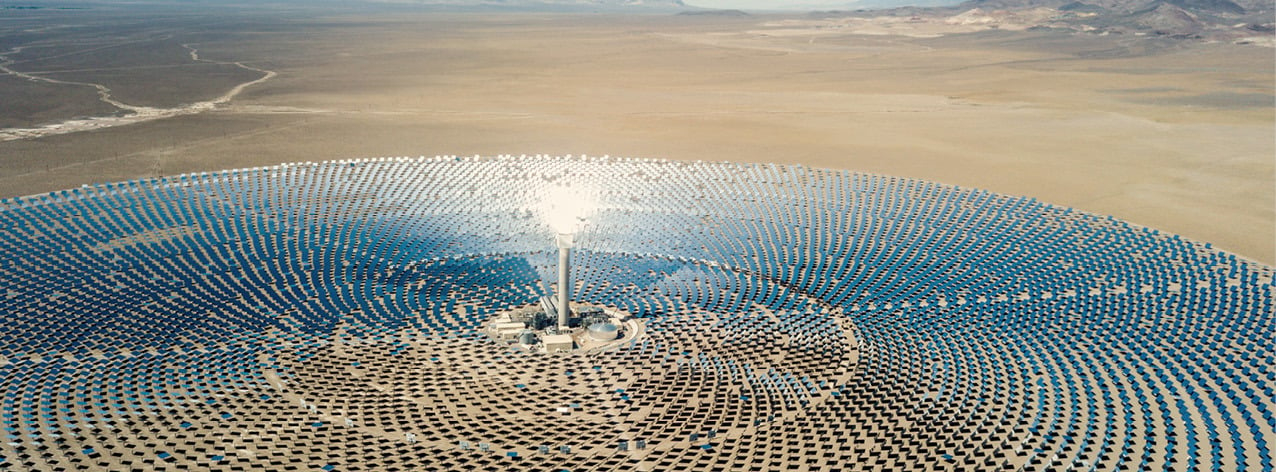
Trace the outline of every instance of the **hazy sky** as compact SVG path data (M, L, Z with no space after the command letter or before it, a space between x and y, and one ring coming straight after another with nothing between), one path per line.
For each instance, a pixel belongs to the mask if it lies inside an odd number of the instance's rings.
M687 4L701 7L712 8L737 9L791 10L831 9L838 8L844 9L852 7L855 2L844 0L812 0L808 1L776 0L682 0Z
M960 3L965 0L683 0L686 4L700 7L711 8L757 10L821 10L869 8L878 8L913 5L920 6L952 5Z

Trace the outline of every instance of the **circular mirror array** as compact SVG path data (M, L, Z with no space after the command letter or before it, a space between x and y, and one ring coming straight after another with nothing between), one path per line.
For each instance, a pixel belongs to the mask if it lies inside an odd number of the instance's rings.
M0 422L4 427L0 467L15 470L956 470L1271 470L1275 377L1272 269L1158 230L1027 199L909 179L793 166L582 157L502 156L487 158L388 158L293 164L100 185L0 201ZM588 188L593 210L576 224L572 300L634 315L638 332L612 348L573 354L534 353L483 334L483 324L498 313L525 308L556 291L556 245L543 197L572 188Z

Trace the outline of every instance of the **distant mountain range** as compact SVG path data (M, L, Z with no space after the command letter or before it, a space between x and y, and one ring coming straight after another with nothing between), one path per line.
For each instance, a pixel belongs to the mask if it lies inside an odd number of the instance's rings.
M1060 30L1098 34L1134 34L1258 43L1269 46L1276 42L1276 3L1271 0L968 0L955 6L917 7L812 13L816 16L904 16L922 21L943 21L950 24L974 24L1018 30L1031 29Z
M1128 34L1257 42L1268 46L1276 42L1276 3L1271 0L969 0L953 6L950 0L911 0L912 7L875 9L909 0L856 0L848 10L813 12L817 16L902 16L921 20L1018 30L1037 29L1059 30L1093 34ZM681 0L364 0L369 2L474 10L589 10L602 11L667 10L713 15L716 11L687 5ZM720 10L719 16L741 16L747 14L734 10Z
M1270 0L968 0L952 6L953 0L852 0L846 9L810 12L810 16L817 18L844 17L892 17L894 21L940 22L952 25L965 25L986 29L1031 30L1056 30L1090 34L1129 34L1253 43L1276 48L1276 1ZM579 11L618 12L668 12L700 16L747 17L748 13L737 10L714 10L690 5L680 0L234 0L130 0L127 4L205 5L241 2L314 5L339 4L346 8L354 8L359 3L463 11ZM8 9L48 8L67 7L60 2L80 4L115 4L114 0L27 0L22 4L3 6ZM906 2L912 6L888 7Z

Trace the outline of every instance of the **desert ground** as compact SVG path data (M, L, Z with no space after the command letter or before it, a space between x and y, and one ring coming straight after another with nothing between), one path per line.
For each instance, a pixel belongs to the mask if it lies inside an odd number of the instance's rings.
M0 63L10 72L0 83L0 197L28 195L95 183L280 163L359 157L452 154L587 154L696 160L794 163L916 178L1025 196L1183 235L1267 264L1276 263L1276 114L1273 104L1274 58L1269 47L1133 36L1106 36L865 23L834 29L787 17L427 12L418 10L234 13L92 9L5 11L0 20Z

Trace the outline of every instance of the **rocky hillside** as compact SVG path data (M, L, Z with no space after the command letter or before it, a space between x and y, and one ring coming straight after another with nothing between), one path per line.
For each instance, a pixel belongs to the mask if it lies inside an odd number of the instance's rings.
M847 15L877 17L886 16L901 17L920 22L941 22L951 25L976 26L989 29L1023 30L1030 29L1051 29L1093 34L1120 34L1169 37L1255 44L1272 47L1276 45L1276 3L1271 0L969 0L956 6L925 8L911 7L872 11L840 12ZM815 14L825 16L834 12L819 12Z
M1046 28L1064 28L1097 33L1122 34L1146 34L1204 38L1261 41L1271 42L1276 26L1273 3L1269 0L970 0L956 7L963 15L978 11L991 18L1018 16L1024 11L1036 11L1034 26ZM1041 9L1049 10L1053 15L1042 18Z

